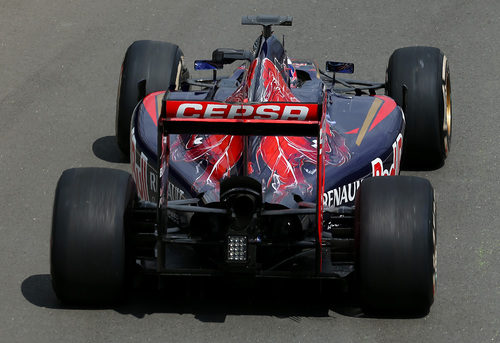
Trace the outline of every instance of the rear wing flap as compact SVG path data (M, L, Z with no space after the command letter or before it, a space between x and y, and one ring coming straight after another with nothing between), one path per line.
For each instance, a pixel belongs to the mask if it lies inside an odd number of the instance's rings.
M211 101L198 101L170 100L163 98L159 123L163 130L162 134L184 134L188 133L199 134L261 135L278 136L303 136L318 137L322 115L322 105L315 103L282 103L278 102L268 103L251 103L235 104Z

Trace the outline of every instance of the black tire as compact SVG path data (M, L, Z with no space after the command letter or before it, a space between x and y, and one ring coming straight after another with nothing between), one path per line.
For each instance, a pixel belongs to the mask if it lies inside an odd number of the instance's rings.
M450 148L452 128L452 115L450 73L446 56L437 48L420 46L397 49L390 57L386 75L386 93L395 100L398 105L402 107L405 115L406 125L403 148L402 168L416 170L426 170L439 168L443 165Z
M179 89L184 78L187 78L187 70L183 68L183 54L181 50L177 45L166 42L143 40L135 42L127 49L122 66L118 88L115 130L118 145L120 149L125 156L129 156L130 152L130 124L133 111L138 102L148 94L159 91Z
M99 168L80 168L65 170L57 185L54 202L51 241L51 273L53 289L62 303L84 305L112 303L120 299L123 294L125 279L129 260L126 247L125 215L135 199L136 189L131 175L123 171Z
M356 233L358 252L358 272L362 306L365 312L389 313L426 314L433 302L436 278L436 238L434 192L429 180L407 176L369 178L363 181L356 200Z

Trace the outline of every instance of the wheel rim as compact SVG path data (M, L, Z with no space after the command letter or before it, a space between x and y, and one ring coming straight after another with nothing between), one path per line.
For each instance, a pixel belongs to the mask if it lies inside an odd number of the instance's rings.
M435 193L433 196L433 211L432 216L433 220L432 227L433 251L433 256L432 260L433 264L433 275L432 279L433 287L433 295L437 294L436 293L437 279L437 247L436 226L436 208Z
M443 91L443 102L444 106L443 115L443 131L444 151L445 157L447 156L450 148L451 137L452 131L452 112L451 91L450 78L446 55L443 60L443 75L442 73L443 85L442 87Z
M180 88L180 78L183 62L183 56L181 56L181 58L178 64L176 74L175 86L175 90L179 90Z

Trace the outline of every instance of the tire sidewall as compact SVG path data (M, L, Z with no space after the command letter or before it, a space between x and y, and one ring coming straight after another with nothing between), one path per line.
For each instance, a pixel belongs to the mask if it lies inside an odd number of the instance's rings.
M403 169L422 170L434 169L443 165L448 153L451 139L451 130L448 136L444 126L448 94L450 99L450 131L451 129L451 88L449 80L449 68L446 56L437 48L420 46L397 49L390 57L386 73L386 94L394 99L399 106L403 108L406 121L402 163ZM403 93L403 88L408 91ZM450 93L446 93L448 89Z
M355 237L357 253L357 262L356 266L363 309L368 312L386 312L427 313L433 301L434 296L437 266L436 259L436 240L435 207L433 191L427 180L413 177L382 177L366 179L358 191L356 202L355 227ZM417 226L411 227L416 222Z
M99 168L79 168L65 171L58 182L54 203L51 239L51 272L53 287L58 298L64 303L84 305L115 302L123 296L125 279L127 272L128 253L127 244L128 235L125 220L127 212L135 200L135 186L131 175L122 171Z
M115 131L118 145L120 149L125 156L129 156L130 142L130 129L132 114L137 104L148 94L158 91L174 90L179 89L182 81L181 77L183 69L183 54L181 50L177 45L166 42L142 40L134 42L127 50L121 68L118 87L115 126Z

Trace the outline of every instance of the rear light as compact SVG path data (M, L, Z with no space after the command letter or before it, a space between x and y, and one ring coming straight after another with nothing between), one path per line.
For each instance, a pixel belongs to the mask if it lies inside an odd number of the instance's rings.
M247 251L248 241L246 236L227 236L227 253L226 257L228 262L247 262Z

